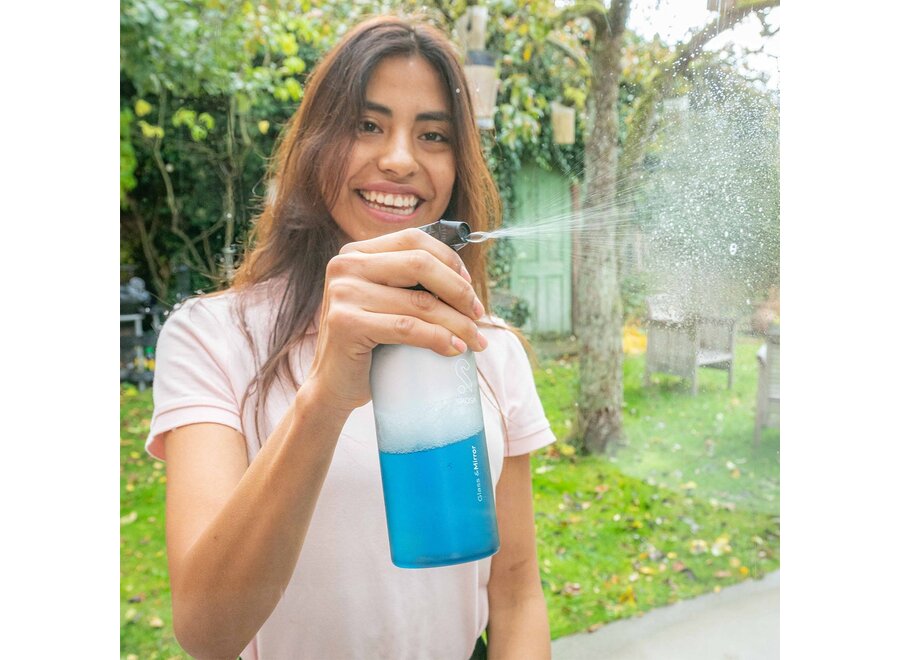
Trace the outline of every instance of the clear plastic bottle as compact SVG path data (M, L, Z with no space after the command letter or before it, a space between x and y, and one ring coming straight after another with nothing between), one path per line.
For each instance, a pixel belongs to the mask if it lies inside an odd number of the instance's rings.
M370 378L392 562L401 568L418 568L443 566L472 561L492 555L500 548L492 484L475 359L471 350L455 357L444 357L430 350L406 345L380 345L373 350ZM465 244L466 224L441 222L440 233L429 232L457 249ZM462 242L458 247L445 232L447 225L463 225Z

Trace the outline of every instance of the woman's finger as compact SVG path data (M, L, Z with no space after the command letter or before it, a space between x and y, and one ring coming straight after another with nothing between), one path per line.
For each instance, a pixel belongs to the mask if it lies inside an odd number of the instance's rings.
M341 248L340 255L354 252L371 253L397 252L411 250L423 250L432 254L449 268L471 283L471 277L457 252L437 239L418 229L413 228L387 234L364 241L348 243Z
M420 285L463 314L477 320L484 314L484 308L470 283L444 263L436 259L432 253L419 249L392 252L373 253L349 252L334 257L328 265L328 281L337 287L339 278L346 277L360 279L386 286L406 289Z
M478 327L470 316L466 316L425 290L407 290L365 282L357 282L354 294L359 300L360 307L365 311L380 314L411 316L435 325L441 325L475 351L480 351L487 347L487 340L479 331Z

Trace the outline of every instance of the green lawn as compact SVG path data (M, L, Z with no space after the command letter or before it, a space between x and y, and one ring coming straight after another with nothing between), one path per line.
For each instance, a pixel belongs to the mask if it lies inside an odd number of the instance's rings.
M577 359L545 360L535 374L539 392L559 443L538 453L534 462L535 502L539 558L553 637L595 628L599 625L776 570L779 562L779 430L765 430L759 449L753 447L756 375L755 352L760 342L743 338L738 342L733 390L726 389L726 372L701 369L699 393L693 398L686 384L673 377L655 375L651 387L643 389L643 355L625 358L625 442L609 451L610 457L575 457L567 441L576 433L574 396L578 380Z
M642 357L628 357L625 364L625 444L613 449L611 457L573 457L565 440L573 434L578 363L569 359L546 360L536 372L537 385L559 443L536 454L533 464L539 559L553 637L588 629L775 570L779 563L778 468L779 431L768 430L758 451L752 445L755 377L754 353L759 342L744 340L738 346L734 390L725 390L725 373L703 371L697 398L678 380L661 376L649 390L642 390ZM121 656L141 659L186 657L173 638L164 548L164 466L143 452L151 407L151 394L125 387L121 395Z

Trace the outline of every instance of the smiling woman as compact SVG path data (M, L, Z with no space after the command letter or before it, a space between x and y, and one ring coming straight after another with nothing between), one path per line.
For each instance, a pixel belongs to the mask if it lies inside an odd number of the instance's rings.
M549 629L537 565L529 454L555 440L536 392L525 350L511 331L489 314L484 247L470 246L463 257L416 227L443 219L465 220L474 231L490 231L500 220L499 196L485 163L460 62L447 37L427 24L382 16L352 29L312 72L303 101L282 137L274 158L266 207L257 219L254 242L230 290L190 300L169 317L159 337L148 452L167 462L167 547L176 637L190 654L198 657L464 660L485 655L485 629L495 657L550 658ZM486 447L475 466L494 495L501 548L494 556L440 568L405 570L391 564L370 385L372 350L380 344L406 344L449 357L476 351Z
M452 127L448 94L435 69L420 56L385 58L374 70L367 87L363 114L358 125L358 137L351 151L345 180L331 214L345 235L352 240L364 240L398 228L412 227L426 223L426 218L440 218L449 205L455 180L455 157L449 139ZM416 94L406 93L415 88Z

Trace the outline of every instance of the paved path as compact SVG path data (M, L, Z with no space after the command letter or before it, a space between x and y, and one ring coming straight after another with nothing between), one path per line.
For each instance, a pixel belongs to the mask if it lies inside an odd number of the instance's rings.
M593 633L583 633L557 639L552 644L553 660L773 660L779 658L779 572L775 571L758 581L748 581L724 589L719 593L708 594L651 611L643 616L611 623Z

